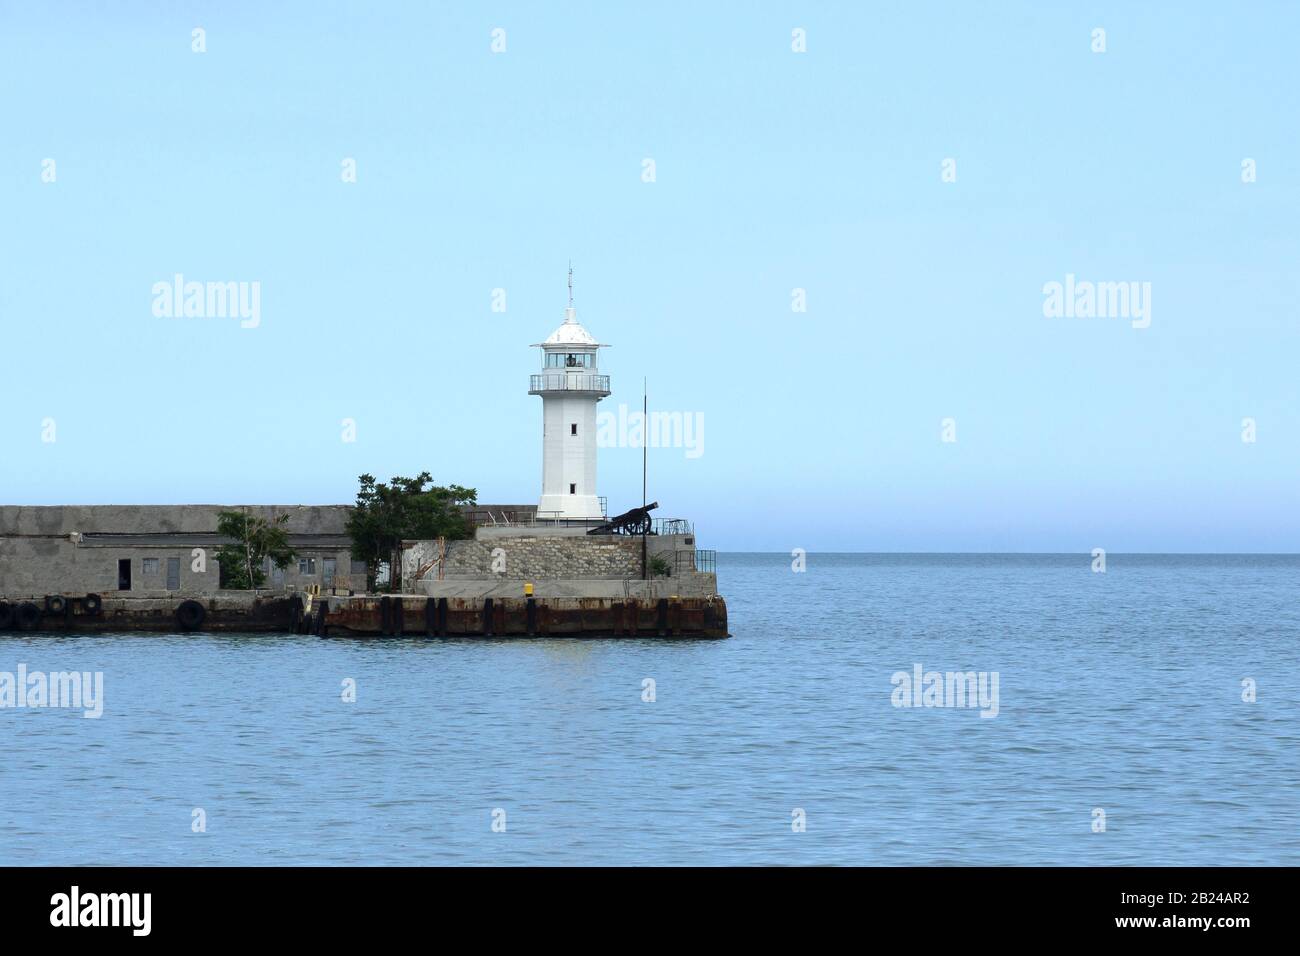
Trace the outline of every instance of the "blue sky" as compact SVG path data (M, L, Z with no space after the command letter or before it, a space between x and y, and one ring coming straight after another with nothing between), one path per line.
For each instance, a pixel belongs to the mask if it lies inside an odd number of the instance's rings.
M567 261L574 260L578 316L602 342L614 392L604 407L637 406L647 376L652 407L703 415L704 455L652 449L650 493L666 515L692 517L705 547L763 550L1295 551L1300 541L1300 331L1300 78L1294 48L1300 16L1294 4L424 3L0 4L0 401L0 502L350 502L362 470L384 477L421 471L479 489L481 501L534 502L540 491L541 401L526 394L538 342L563 318ZM261 282L261 324L153 316L151 287L180 271L188 280ZM1151 282L1151 324L1043 316L1043 285L1066 278ZM640 502L640 451L602 449L599 486L616 510ZM791 52L792 29L806 29L807 53ZM792 289L807 289L807 312L791 311ZM193 27L206 30L206 53L191 52ZM507 312L491 311L492 289L506 289ZM1242 159L1256 160L1257 182L1242 183ZM357 441L341 441L342 419L357 421ZM356 159L357 182L342 182L341 162ZM492 53L492 29L505 29L506 52ZM944 159L956 159L957 182L941 181ZM957 441L941 442L942 419L954 419ZM1106 52L1091 52L1095 27L1106 29ZM1256 420L1257 441L1240 440L1245 417ZM643 159L655 160L656 182L642 182Z

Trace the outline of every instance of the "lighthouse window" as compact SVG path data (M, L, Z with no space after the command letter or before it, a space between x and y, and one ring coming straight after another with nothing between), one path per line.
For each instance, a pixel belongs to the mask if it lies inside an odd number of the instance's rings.
M545 368L592 368L594 356L590 353L546 353Z
M571 495L576 494L576 483L570 483L569 488L569 492Z
M577 436L578 431L578 427L576 423L571 423L571 435Z

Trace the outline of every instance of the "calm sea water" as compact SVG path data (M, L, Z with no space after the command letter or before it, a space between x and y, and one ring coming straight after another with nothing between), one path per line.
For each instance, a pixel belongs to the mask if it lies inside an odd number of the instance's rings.
M1300 556L1109 556L1106 574L1091 573L1089 555L811 555L801 575L784 555L722 554L717 563L734 636L726 641L586 640L344 640L271 636L0 636L0 671L103 671L106 712L98 721L64 710L0 710L6 753L0 765L0 864L1299 864L1300 860ZM984 719L977 708L895 708L891 675L918 665L929 671L998 672L998 715ZM341 701L343 680L356 681L357 702ZM206 833L191 832L194 808L206 814ZM1246 678L1256 681L1257 701L1242 700ZM655 701L642 701L645 678L654 679ZM504 810L505 833L491 829L496 809ZM1094 810L1105 812L1105 832L1094 832ZM799 809L807 830L791 828Z

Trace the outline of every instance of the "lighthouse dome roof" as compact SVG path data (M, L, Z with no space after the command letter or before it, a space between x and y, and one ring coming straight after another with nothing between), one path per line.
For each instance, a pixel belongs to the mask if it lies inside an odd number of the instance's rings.
M565 310L565 322L556 329L541 345L545 347L552 346L597 346L601 344L576 320L576 310L570 308Z

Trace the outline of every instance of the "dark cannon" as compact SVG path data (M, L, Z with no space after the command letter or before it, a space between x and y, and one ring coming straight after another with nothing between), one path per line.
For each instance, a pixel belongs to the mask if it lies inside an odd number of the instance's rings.
M658 502L653 502L648 505L632 509L609 520L605 523L591 529L586 533L590 535L601 534L624 534L629 535L652 534L652 519L648 513L658 507Z

